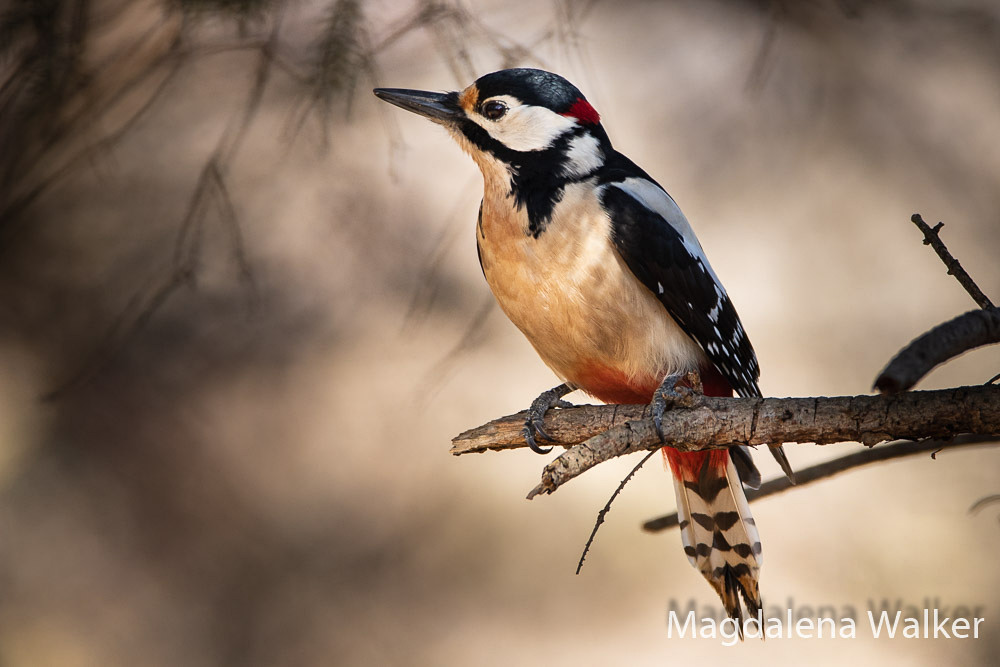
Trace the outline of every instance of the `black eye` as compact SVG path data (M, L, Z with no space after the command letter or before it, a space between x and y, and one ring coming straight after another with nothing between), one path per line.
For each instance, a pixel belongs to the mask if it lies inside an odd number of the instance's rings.
M483 103L481 107L481 114L488 119L494 121L498 120L505 115L508 109L507 105L503 102L498 100L491 100Z

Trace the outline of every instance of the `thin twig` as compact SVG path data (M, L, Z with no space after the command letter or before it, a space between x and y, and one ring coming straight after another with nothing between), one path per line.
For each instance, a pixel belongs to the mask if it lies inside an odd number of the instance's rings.
M576 574L579 574L583 566L585 559L594 540L599 527L604 523L606 515L610 512L611 506L613 502L631 479L637 472L656 452L656 450L652 450L635 466L621 482L609 499L605 506L599 511L592 531L586 543L578 563Z
M986 309L995 307L991 300L986 296L957 260L951 254L940 238L939 232L944 222L940 222L932 228L924 221L919 213L914 213L911 217L911 221L919 228L925 237L923 243L932 247L948 269L948 274L954 276L963 287L980 307Z
M930 440L920 442L906 441L895 442L874 448L868 448L828 461L796 471L796 481L794 485L784 476L766 482L758 489L745 489L746 498L751 501L779 493L793 487L797 488L816 481L834 476L846 471L873 463L925 453L932 453L945 449L977 445L995 445L999 444L995 436L970 436L958 437L950 441ZM642 527L649 532L658 532L678 525L678 515L674 513L646 521Z

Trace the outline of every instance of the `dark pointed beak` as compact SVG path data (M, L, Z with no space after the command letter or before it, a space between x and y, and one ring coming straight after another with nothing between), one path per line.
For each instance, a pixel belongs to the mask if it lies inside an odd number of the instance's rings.
M422 116L439 123L448 123L453 122L461 116L456 93L440 93L405 89L383 88L377 88L372 91L379 98L394 105Z

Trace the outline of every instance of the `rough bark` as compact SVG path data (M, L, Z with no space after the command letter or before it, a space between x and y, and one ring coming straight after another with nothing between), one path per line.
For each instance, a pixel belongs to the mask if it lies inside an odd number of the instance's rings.
M902 439L947 439L961 434L1000 435L1000 387L989 385L873 396L743 399L692 397L691 407L676 407L664 415L662 443L648 418L648 406L583 406L551 410L545 419L546 430L568 450L544 467L541 484L529 494L552 493L557 487L605 460L633 452L658 448L666 444L686 452L741 444L758 445L793 443L827 444L852 440L871 446L881 442ZM517 413L462 433L453 440L452 453L458 455L489 450L513 449L526 446L522 435L525 413Z

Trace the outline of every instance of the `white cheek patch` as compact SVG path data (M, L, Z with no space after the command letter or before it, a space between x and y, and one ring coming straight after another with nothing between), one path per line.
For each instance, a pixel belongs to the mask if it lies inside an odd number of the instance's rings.
M574 128L576 124L575 119L558 114L543 107L524 105L518 100L509 96L499 96L488 99L501 101L508 105L509 109L508 113L497 121L491 121L474 112L465 112L468 118L486 130L491 137L513 150L521 152L539 151L548 148L558 137Z
M572 177L586 175L591 173L602 166L604 162L604 156L597 138L589 133L576 136L570 141L566 155L567 161L563 169L564 175Z

